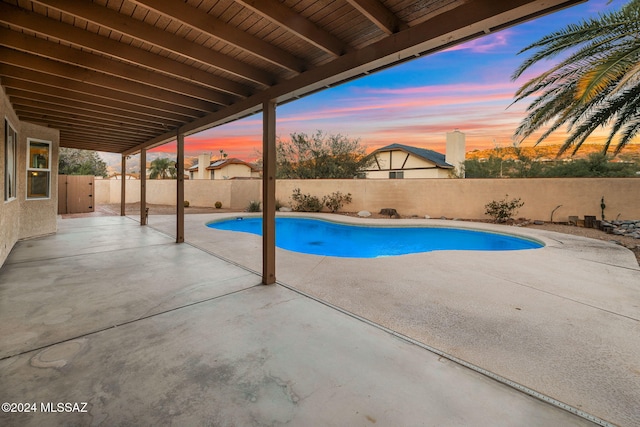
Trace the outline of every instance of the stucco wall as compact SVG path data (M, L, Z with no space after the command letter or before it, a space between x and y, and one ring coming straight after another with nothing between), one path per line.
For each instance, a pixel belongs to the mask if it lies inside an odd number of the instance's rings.
M18 171L26 169L27 139L32 138L51 142L51 148L50 197L46 199L26 199L26 178L18 180L18 193L21 197L20 239L28 238L46 234L55 233L57 229L58 185L58 169L59 135L57 130L36 125L30 123L22 122L19 140L22 147L19 151L18 162L24 166L18 167ZM26 176L26 172L22 172L23 176Z
M432 166L430 169L409 169L401 170L404 174L404 179L438 178L443 179L450 178L450 174L451 170L449 169L436 168ZM389 179L390 170L385 170L383 171L371 171L367 172L367 179Z
M59 131L25 122L20 122L11 107L3 90L0 90L0 191L3 195L0 199L0 266L4 263L10 251L18 240L53 233L57 230L57 184L59 137ZM27 142L28 138L32 138L51 142L50 198L39 200L26 200L26 174ZM5 117L18 133L16 159L17 163L16 174L16 199L4 202L5 148L5 132L4 125Z
M352 194L353 202L343 209L350 211L366 210L376 212L383 208L395 208L403 215L479 219L486 218L484 206L492 200L501 200L508 194L509 198L521 198L524 203L517 216L550 221L551 212L559 205L563 205L554 213L554 221L567 221L569 216L593 215L600 219L600 200L604 195L606 207L605 216L610 219L640 219L640 178L563 178L559 179L478 179L346 180L278 180L276 187L276 197L283 205L291 204L290 196L295 188L300 188L302 192L321 197L337 191ZM185 198L194 206L213 206L219 199L225 208L240 209L246 208L251 200L261 200L261 180L194 180L185 182ZM175 181L149 181L147 202L157 204L175 204ZM119 203L120 182L96 180L96 192L98 203ZM127 202L139 201L139 180L127 181Z
M5 176L5 118L10 122L14 129L18 132L20 131L20 124L7 99L1 86L0 89L0 188L1 195L0 199L0 266L4 262L10 251L19 237L19 225L20 203L18 198L4 202ZM18 179L23 179L20 167L18 167L17 176ZM17 150L21 150L20 143Z
M247 178L251 176L251 169L249 166L241 164L235 164L232 163L214 171L214 179L218 180L227 179L234 177L243 177Z
M238 209L245 209L251 200L261 200L261 180L185 180L185 200L189 201L191 206L214 206L216 201L220 201L223 208ZM147 180L147 203L155 204L176 205L176 180ZM97 205L120 203L121 181L109 180L95 180L96 201ZM140 180L127 180L126 185L126 203L140 202Z

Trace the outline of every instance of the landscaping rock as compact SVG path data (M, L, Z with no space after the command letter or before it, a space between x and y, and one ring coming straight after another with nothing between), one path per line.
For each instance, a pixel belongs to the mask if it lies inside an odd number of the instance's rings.
M368 211L364 210L363 211L359 211L357 215L360 217L370 217L371 215L372 214Z
M600 229L607 233L635 238L640 240L640 220L615 220L613 221L601 221Z
M292 212L292 209L289 207L284 206L279 208L279 212Z
M424 215L424 218L426 219L430 219L432 218L428 215Z
M535 220L534 219L533 224L538 225L544 225L544 221L540 220Z

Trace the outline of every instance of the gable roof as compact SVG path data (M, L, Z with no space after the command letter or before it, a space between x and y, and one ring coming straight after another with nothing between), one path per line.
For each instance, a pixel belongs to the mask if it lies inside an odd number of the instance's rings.
M235 158L225 158L227 159L222 159L212 162L207 168L207 170L213 170L220 169L226 166L233 164L245 165L253 170L251 171L258 170L252 165L242 160Z
M253 165L242 160L235 158L224 158L226 159L221 159L210 162L209 166L206 167L206 170L215 170L220 169L231 164L238 164L245 165L253 171L258 171L258 169ZM197 171L199 166L196 164L187 169L189 171Z
M433 163L439 168L450 169L454 167L445 161L445 155L435 151L427 149L409 146L395 143L378 149L371 153L371 156L379 152L394 151L398 150L406 152Z

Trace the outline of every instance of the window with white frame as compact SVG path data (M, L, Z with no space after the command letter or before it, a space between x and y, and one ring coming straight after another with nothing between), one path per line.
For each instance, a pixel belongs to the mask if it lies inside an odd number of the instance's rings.
M4 160L5 158L4 179L5 184L4 193L4 200L9 201L16 198L16 190L17 186L16 181L16 169L17 133L13 127L10 124L6 118L4 125L5 131L4 139L5 143L5 153Z
M51 142L33 139L28 139L27 166L27 199L41 199L50 197L51 167Z

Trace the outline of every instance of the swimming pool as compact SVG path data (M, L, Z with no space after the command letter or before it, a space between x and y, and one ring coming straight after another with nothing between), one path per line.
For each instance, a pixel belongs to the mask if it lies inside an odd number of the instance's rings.
M542 248L543 244L537 241L504 234L458 228L417 226L368 226L347 224L309 218L277 217L276 222L276 246L287 250L309 254L353 258L372 258L442 250L461 250L504 251ZM206 223L208 227L216 229L250 233L258 235L262 235L262 217L239 217Z

